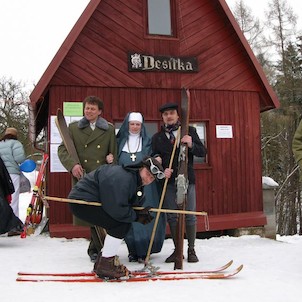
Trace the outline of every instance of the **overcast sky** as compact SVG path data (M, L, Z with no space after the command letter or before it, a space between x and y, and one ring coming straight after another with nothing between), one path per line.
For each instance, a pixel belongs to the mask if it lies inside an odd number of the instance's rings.
M89 2L89 0L0 0L0 39L1 43L0 50L0 78L4 77L11 77L16 81L20 81L27 83L31 89L34 83L37 83L40 78L61 45L75 23ZM254 15L263 18L263 12L270 0L245 0L247 6L253 9ZM287 0L299 17L299 28L302 28L302 0ZM233 7L236 0L226 0L230 7Z

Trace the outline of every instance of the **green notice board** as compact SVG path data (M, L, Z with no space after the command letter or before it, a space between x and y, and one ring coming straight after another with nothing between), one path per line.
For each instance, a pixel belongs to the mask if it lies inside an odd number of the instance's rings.
M63 105L63 112L64 116L83 116L83 103L81 102L64 102Z

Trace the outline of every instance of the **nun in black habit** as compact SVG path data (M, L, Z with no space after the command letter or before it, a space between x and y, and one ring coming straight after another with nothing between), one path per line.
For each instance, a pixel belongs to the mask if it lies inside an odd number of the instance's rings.
M144 158L152 153L151 146L151 139L148 135L144 124L144 120L142 114L138 112L132 112L127 114L121 126L117 135L118 153L118 165L124 165L135 164L139 162ZM129 253L128 257L130 262L143 262L146 257L154 224L154 221L147 225L143 225L136 222L133 222L130 230L125 238ZM162 185L158 182L154 182L149 185L144 187L144 200L142 206L147 207L157 208L159 204L159 191ZM157 253L161 251L165 237L166 222L166 218L164 214L161 214L159 219L151 253Z

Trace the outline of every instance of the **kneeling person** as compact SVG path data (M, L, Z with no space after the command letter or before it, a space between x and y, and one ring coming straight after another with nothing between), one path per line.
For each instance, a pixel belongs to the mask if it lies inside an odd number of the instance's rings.
M142 210L133 210L132 206L140 204L140 200L143 195L143 186L147 185L153 182L155 178L160 179L164 178L163 168L153 157L147 157L138 164L126 166L108 165L104 165L84 176L72 189L68 198L102 203L102 206L95 206L72 203L70 203L70 207L74 215L83 220L106 229L107 233L102 251L99 253L97 261L94 266L94 270L99 277L106 278L119 278L124 276L128 276L129 272L127 268L119 263L117 254L119 247L127 233L131 227L131 223L135 221L145 224L150 223L153 218L146 207Z

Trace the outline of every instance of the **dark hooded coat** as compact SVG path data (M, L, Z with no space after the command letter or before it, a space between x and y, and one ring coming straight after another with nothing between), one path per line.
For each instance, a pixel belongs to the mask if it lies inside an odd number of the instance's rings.
M141 179L139 175L138 169L125 168L117 165L110 165L106 164L87 174L72 188L68 198L96 202L100 202L103 206L90 206L70 203L71 209L74 215L83 220L91 224L103 227L109 235L118 238L124 238L132 224L137 218L136 212L132 207L140 202L137 192L141 189Z
M2 234L6 233L15 228L19 226L21 227L22 223L19 218L15 216L8 202L7 197L9 195L13 193L14 193L14 187L12 181L8 172L0 156L0 234Z

